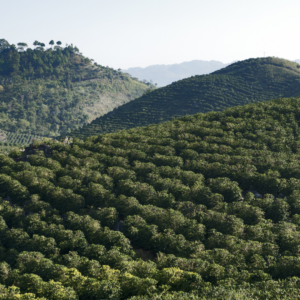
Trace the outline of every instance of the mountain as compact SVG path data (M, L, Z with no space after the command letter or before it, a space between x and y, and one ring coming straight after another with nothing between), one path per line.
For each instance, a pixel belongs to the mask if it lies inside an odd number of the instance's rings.
M101 117L94 120L90 124L72 132L71 135L81 138L102 133L107 133L139 126L145 126L150 124L163 122L181 116L193 114L200 112L204 113L210 111L220 111L229 107L284 97L300 96L300 65L294 62L271 57L266 58L250 59L234 63L220 70L208 75L195 76L182 80L176 82L168 86L152 91L133 101L124 105Z
M161 300L245 299L269 300L278 299L299 299L300 269L299 247L300 239L300 98L289 98L233 107L221 112L212 112L184 117L156 125L87 138L84 142L75 138L70 144L67 139L62 143L51 141L47 144L33 144L23 153L14 150L9 157L0 154L0 219L1 253L0 299L40 299L67 300L100 299Z
M145 68L137 67L128 69L123 71L140 80L145 80L149 82L151 81L157 84L158 87L162 87L171 84L171 83L191 76L198 75L208 74L225 67L228 65L221 62L212 60L213 61L192 60L194 61L179 63L181 64L161 65L152 65Z
M82 55L77 47L70 45L63 48L59 44L53 47L54 41L51 41L50 48L46 49L45 44L35 41L35 49L31 49L24 43L19 43L17 47L2 39L0 43L0 129L11 132L36 134L45 136L62 134L88 123L111 110L140 96L151 86L133 79L121 72L110 68L98 65Z

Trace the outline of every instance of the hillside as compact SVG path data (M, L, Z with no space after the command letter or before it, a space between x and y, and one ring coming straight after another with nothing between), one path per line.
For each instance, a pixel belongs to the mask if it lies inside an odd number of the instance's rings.
M0 299L48 299L59 300L108 299L155 300L187 299L193 300L216 299L253 299L260 300L299 299L300 287L300 260L299 256L300 234L300 97L270 101L230 108L224 111L183 117L166 123L88 138L84 141L75 138L72 144L51 142L47 145L34 144L22 155L16 151L10 154L14 159L0 154L0 191L2 198L0 208L1 259L0 264Z
M119 71L99 65L82 55L77 47L70 45L63 48L60 42L54 47L54 41L50 41L50 48L46 49L45 44L36 41L34 50L30 48L24 43L19 43L17 47L2 39L0 43L0 129L12 132L34 134L45 136L52 136L69 133L71 129L76 129L115 108L140 96L151 86L133 79Z
M233 106L242 105L284 97L300 96L300 65L294 62L276 58L260 58L258 59L251 59L235 63L225 68L208 75L196 76L176 82L164 88L160 88L114 110L114 111L94 120L91 124L80 129L72 132L71 135L81 138L102 133L106 133L129 128L163 122L181 116L193 114L200 112L204 113L210 111L220 111Z
M3 154L8 155L11 150L15 148L23 148L28 145L32 143L32 141L36 139L40 140L44 140L42 136L35 135L33 134L19 133L9 132L2 130L0 130L0 154Z
M218 61L213 61L192 60L194 61L184 62L179 64L163 65L153 65L143 68L140 67L130 68L122 71L128 73L132 76L137 78L141 80L151 81L157 84L158 87L162 87L170 84L174 82L191 76L198 75L208 74L227 66L228 65Z

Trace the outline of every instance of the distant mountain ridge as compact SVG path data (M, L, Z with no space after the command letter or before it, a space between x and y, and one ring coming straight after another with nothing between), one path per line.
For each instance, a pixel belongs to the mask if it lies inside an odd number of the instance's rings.
M138 67L129 68L123 71L140 80L144 80L151 81L157 84L158 87L163 87L172 83L179 80L193 76L198 75L202 75L209 74L216 71L238 61L234 61L230 63L221 63L223 62L213 60L209 61L197 60L176 64L164 65L151 65L144 68ZM293 61L300 64L300 58Z
M201 75L208 74L217 70L221 69L225 67L230 64L225 64L219 61L211 60L212 61L194 60L193 61L185 62L177 64L163 65L152 65L144 68L138 67L130 68L123 71L140 80L145 80L150 81L151 79L153 83L157 83L157 87L162 87L170 84L173 82L189 77L196 75Z
M182 116L194 114L199 112L204 113L211 111L221 111L229 107L264 101L279 98L300 96L300 65L295 62L277 58L269 57L264 58L250 59L234 63L209 75L195 76L175 82L172 84L145 94L141 97L121 106L108 114L96 119L86 126L69 134L76 137L82 138L103 133L108 133L126 129L160 123Z

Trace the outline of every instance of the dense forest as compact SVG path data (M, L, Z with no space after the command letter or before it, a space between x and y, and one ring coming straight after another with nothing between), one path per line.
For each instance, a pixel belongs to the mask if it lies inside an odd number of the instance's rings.
M76 129L119 106L142 95L147 89L156 87L148 82L141 82L120 71L99 65L81 54L76 46L70 45L62 47L60 42L50 41L48 49L44 43L35 41L32 49L25 43L20 43L16 46L9 44L6 40L0 39L0 129L14 133L47 136L55 136L68 133L72 129Z
M107 133L139 126L144 126L156 123L167 121L180 116L189 115L201 112L204 113L210 111L221 111L229 107L275 99L283 97L289 97L300 96L300 65L295 62L276 58L270 57L266 58L250 59L235 63L209 75L195 76L176 82L168 86L154 90L135 100L121 106L109 113L92 121L89 125L85 126L80 129L72 131L71 135L81 138L102 133Z
M8 156L0 155L0 287L0 299L90 299L170 300L175 299L300 299L300 98L288 98L229 108L223 111L183 117L160 124L137 128L70 141L40 144L37 140L23 152L15 150Z

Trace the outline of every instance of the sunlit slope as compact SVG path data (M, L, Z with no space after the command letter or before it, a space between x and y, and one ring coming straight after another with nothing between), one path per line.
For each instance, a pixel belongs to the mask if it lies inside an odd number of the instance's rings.
M290 97L300 95L300 67L297 63L281 59L273 58L261 58L257 59L251 59L233 64L223 69L209 75L195 76L176 82L163 88L158 89L124 105L105 115L96 119L88 125L71 133L72 136L84 137L101 133L113 132L119 130L140 126L163 122L180 116L194 114L200 112L204 113L210 111L219 111L229 107L264 101L284 97Z
M71 131L89 123L96 118L105 114L119 106L141 96L151 85L135 80L119 71L93 63L89 58L83 56L77 47L69 46L63 48L59 46L48 48L44 47L28 48L14 46L2 39L0 43L0 129L15 133L55 136L61 134L66 134Z
M268 101L229 108L224 111L186 116L168 122L90 137L83 141L75 137L72 144L56 142L50 138L47 145L35 143L24 152L14 151L8 157L0 154L0 218L1 254L0 299L43 300L95 300L100 299L123 300L197 300L212 299L299 300L300 282L300 97Z

